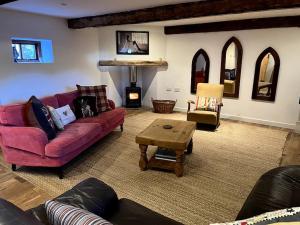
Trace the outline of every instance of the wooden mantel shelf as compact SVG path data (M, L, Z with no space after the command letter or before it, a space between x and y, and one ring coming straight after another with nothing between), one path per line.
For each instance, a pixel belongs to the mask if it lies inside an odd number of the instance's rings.
M120 60L100 60L99 62L99 66L131 66L148 67L167 67L168 65L167 61L160 60L158 61L141 61L143 60L136 61L130 60L132 61Z

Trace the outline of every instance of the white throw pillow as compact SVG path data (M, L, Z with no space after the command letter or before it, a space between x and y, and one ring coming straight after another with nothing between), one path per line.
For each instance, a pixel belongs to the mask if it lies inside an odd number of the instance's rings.
M58 130L64 130L64 125L62 120L60 116L55 109L56 108L50 107L52 106L47 106L47 107L50 112L51 117L54 122L54 123Z
M76 118L74 114L69 105L68 105L55 109L56 111L59 115L62 121L63 125L66 125L76 120Z

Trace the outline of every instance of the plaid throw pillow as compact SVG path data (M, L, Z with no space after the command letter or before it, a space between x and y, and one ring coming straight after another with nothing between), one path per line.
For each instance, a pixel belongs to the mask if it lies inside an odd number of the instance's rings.
M79 92L80 96L96 96L97 103L97 109L100 114L100 112L104 112L110 110L112 109L110 108L106 94L106 85L92 86L84 86L76 85Z
M46 213L49 221L51 225L112 225L111 223L96 215L86 210L69 205L57 202L58 201L47 201L45 204Z
M196 107L197 110L211 111L216 112L218 108L217 101L218 100L214 97L198 97Z

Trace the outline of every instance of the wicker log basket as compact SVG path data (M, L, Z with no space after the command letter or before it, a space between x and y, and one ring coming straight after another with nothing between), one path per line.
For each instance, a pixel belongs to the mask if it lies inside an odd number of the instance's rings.
M156 113L164 113L162 114L172 113L175 105L177 101L176 99L176 101L170 100L155 100L152 98L151 98L155 114Z

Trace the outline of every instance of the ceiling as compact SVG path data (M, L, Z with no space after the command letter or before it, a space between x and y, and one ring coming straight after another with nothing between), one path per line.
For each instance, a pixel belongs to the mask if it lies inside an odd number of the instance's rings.
M3 8L21 11L40 14L53 16L67 18L73 18L99 15L124 11L147 8L152 7L173 4L188 2L198 1L200 0L19 0L0 6Z

